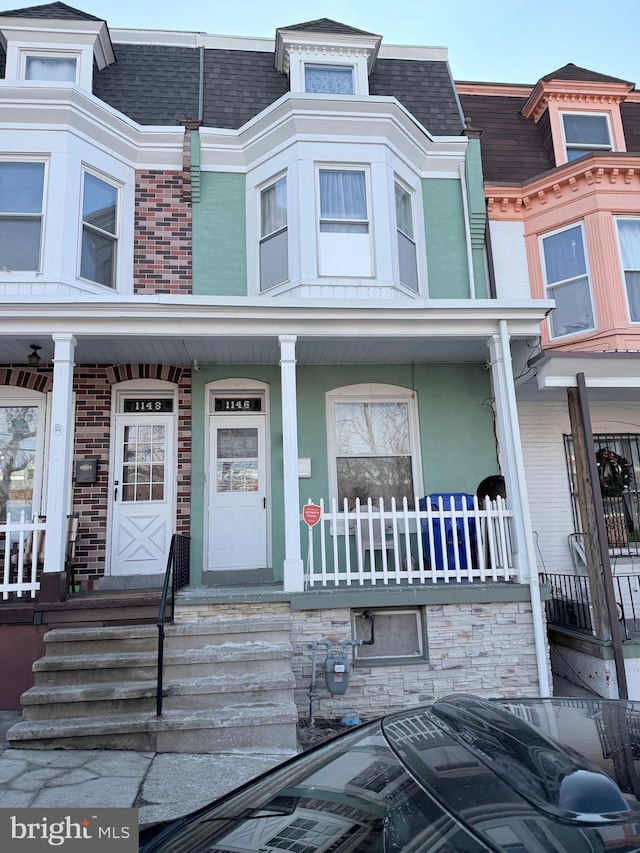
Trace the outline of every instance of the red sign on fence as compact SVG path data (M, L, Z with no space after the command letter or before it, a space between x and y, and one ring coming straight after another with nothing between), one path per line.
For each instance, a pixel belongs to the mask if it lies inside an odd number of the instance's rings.
M320 521L321 515L321 508L319 505L311 504L307 504L303 506L302 516L303 514L303 519L309 527L312 527Z

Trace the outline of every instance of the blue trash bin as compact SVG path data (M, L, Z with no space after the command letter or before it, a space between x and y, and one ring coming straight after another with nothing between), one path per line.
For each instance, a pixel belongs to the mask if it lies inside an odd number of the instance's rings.
M444 529L447 561L449 569L455 568L455 547L453 531L453 519L447 518L442 523L437 518L431 521L432 530L429 530L429 523L427 519L422 519L421 524L423 551L426 562L430 564L431 555L429 539L433 539L434 560L436 569L444 569L441 529L441 523ZM473 509L473 495L465 493L456 492L454 493L432 493L419 500L419 506L421 510L426 510L428 505L433 509L438 509L438 499L442 498L443 510L450 510L452 497L454 501L454 508L460 511L463 507L463 498L466 498L466 509ZM468 565L464 534L464 522L461 518L456 520L457 544L460 568L467 569ZM473 561L476 550L476 542L475 519L468 519L471 556Z

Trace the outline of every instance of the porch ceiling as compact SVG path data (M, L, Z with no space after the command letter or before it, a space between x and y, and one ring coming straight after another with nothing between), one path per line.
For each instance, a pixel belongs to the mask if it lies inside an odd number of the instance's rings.
M189 365L196 361L203 366L214 364L278 364L280 357L278 338L219 337L211 338L195 337L108 337L78 338L74 357L77 364L156 363ZM485 339L459 337L442 339L425 338L306 338L299 336L296 348L297 363L310 365L337 364L447 362L484 362L488 355ZM52 360L54 347L51 337L33 335L13 338L4 337L0 339L0 362L26 365L31 343L40 346L43 365Z

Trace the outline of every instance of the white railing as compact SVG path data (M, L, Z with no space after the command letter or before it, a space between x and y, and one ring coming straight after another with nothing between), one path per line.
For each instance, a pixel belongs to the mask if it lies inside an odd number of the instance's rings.
M445 583L504 581L514 579L516 572L512 544L511 528L513 513L502 498L478 502L478 498L452 497L445 500L440 496L436 501L415 499L415 508L410 508L405 497L399 506L393 498L388 509L381 498L375 505L370 499L362 505L358 499L350 511L346 499L341 508L334 499L326 509L323 499L319 502L318 523L308 527L308 547L305 576L306 588L331 586Z
M37 572L42 563L45 531L45 520L36 517L26 522L24 512L15 523L8 514L6 522L0 523L0 559L2 567L2 577L0 586L3 601L15 596L20 599L24 593L30 593L30 598L35 598L36 593L40 588L40 584L37 580Z

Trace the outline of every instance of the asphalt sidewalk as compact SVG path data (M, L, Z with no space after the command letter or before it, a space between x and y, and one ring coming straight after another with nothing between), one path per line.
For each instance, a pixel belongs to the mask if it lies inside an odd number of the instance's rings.
M30 750L7 748L5 736L7 729L22 718L19 712L0 711L0 806L5 808L138 807L140 826L160 820L176 818L220 796L288 758L282 754L273 755L239 753L193 754L156 753L116 750Z

